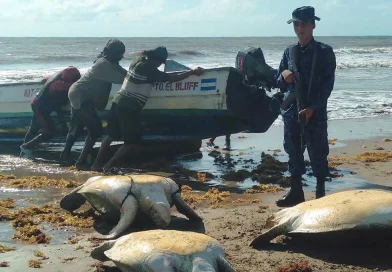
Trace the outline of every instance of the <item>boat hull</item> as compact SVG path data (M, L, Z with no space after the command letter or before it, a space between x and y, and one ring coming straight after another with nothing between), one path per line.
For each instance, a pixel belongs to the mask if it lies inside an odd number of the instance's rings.
M151 96L142 111L142 139L149 141L173 141L202 139L245 131L252 132L266 132L278 115L276 111L272 113L265 110L269 107L263 104L271 102L269 96L255 94L242 84L242 76L239 71L231 67L221 67L223 68L206 69L201 77L192 76L179 82L171 83L157 83L152 85ZM0 139L10 141L21 141L26 133L33 115L30 102L32 98L43 86L39 83L0 84ZM99 112L105 129L112 98L121 86L113 83L108 105L105 110ZM67 122L70 122L70 107L68 104L64 109ZM59 135L53 140L63 141L64 135ZM53 119L58 124L56 114L53 112Z

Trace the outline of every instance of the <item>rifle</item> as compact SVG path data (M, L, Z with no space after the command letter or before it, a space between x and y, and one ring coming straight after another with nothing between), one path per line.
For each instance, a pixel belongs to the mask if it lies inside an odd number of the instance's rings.
M313 53L311 72L309 81L307 94L304 93L303 86L303 80L301 75L298 70L297 65L297 61L300 48L300 44L295 46L291 47L289 52L292 62L294 70L293 72L295 80L294 88L295 88L294 92L286 98L285 104L291 103L295 97L297 104L298 115L298 119L300 126L300 132L301 150L304 150L306 147L306 143L304 140L304 133L306 122L306 115L300 115L299 112L304 109L305 109L310 96L312 81L314 74L316 58L317 58L317 46L315 46Z
M295 93L297 93L297 111L298 109L297 115L298 121L300 125L300 132L301 150L305 150L306 146L306 142L304 139L305 128L306 122L306 116L304 115L300 115L299 112L304 109L306 108L306 98L303 91L303 82L301 74L297 71L294 72L295 82Z

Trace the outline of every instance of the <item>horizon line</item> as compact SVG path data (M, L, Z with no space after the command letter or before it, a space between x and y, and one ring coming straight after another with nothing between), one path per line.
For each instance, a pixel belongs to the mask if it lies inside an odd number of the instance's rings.
M293 39L297 37L293 35L288 36L152 36L154 37L148 36L0 36L0 38L109 38L113 37L124 38L152 38L150 39L159 38L288 38L292 37ZM392 35L314 35L314 37L392 37Z

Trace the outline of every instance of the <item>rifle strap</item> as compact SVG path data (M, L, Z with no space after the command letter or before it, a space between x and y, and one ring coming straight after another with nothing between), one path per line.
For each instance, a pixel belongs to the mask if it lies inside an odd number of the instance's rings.
M310 77L308 86L307 101L308 102L309 100L311 88L312 82L314 75L315 66L317 57L317 42L314 47L313 53L312 64Z
M299 44L296 45L290 48L289 52L290 58L292 62L294 75L295 74L299 73L297 66L297 59L299 52L300 48ZM308 87L307 97L307 101L309 100L309 96L310 94L312 82L314 75L315 67L317 56L317 49L318 45L316 43L313 50L312 64L310 77ZM296 93L295 95L290 95L290 99L285 99L288 100L283 102L286 106L293 101L296 96L298 98L300 94Z

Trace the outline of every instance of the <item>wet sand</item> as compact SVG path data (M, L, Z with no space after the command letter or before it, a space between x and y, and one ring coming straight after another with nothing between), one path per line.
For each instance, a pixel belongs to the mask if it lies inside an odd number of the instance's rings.
M274 194L259 194L251 196L261 200L261 203L244 205L234 205L226 204L227 208L210 209L196 206L196 210L204 218L204 225L197 225L191 223L173 210L173 215L178 216L168 228L203 232L219 240L225 249L229 261L237 272L255 271L391 271L392 267L390 260L391 249L354 248L350 247L346 248L290 242L284 243L278 240L265 248L258 250L248 247L249 242L264 230L263 225L270 214L278 210L274 204L275 199L284 193ZM81 272L104 271L118 271L111 262L100 263L88 256L95 244L87 240L92 234L81 234L77 239L81 239L75 244L67 244L31 245L26 246L16 245L17 251L0 254L0 261L9 262L10 268L2 268L6 271L34 271L28 265L28 260L37 259L34 255L34 251L39 250L49 259L42 260L40 271L76 271ZM313 270L285 270L281 267L293 262L305 264ZM306 199L311 199L313 195L309 193Z
M392 186L392 160L368 162L364 161L360 162L350 159L337 167L337 168L351 170L356 176L372 183L384 186ZM335 156L342 157L346 157L351 158L365 153L385 155L389 157L392 150L392 133L390 137L376 137L369 139L361 139L344 141L345 146L331 150L330 155L333 159ZM378 158L374 155L373 155L374 159ZM370 161L373 158L369 158Z
M255 271L392 271L391 253L392 247L380 249L380 245L370 248L337 247L311 244L290 240L277 239L268 247L257 250L248 246L251 240L265 230L264 225L269 215L279 210L274 203L277 198L283 195L285 190L273 193L261 193L248 195L232 193L229 199L219 204L217 208L212 208L204 201L194 204L196 210L203 219L203 225L197 225L186 220L173 207L173 215L177 216L169 227L170 228L204 232L220 241L225 249L229 261L238 272ZM332 179L327 185L327 193L354 188L379 188L392 190L391 168L392 160L388 158L384 163L352 158L364 152L392 152L392 142L385 139L392 136L392 127L388 118L381 117L369 120L330 122L329 138L338 140L331 147L330 158L339 162L336 173L343 175ZM28 259L40 259L34 256L34 251L39 250L49 259L42 260L42 267L37 271L117 271L111 262L100 264L88 255L95 244L87 240L92 232L79 232L77 244L69 244L66 239L75 233L71 231L67 234L64 230L58 230L61 234L46 245L34 245L16 244L8 238L9 234L0 232L0 244L16 247L16 251L0 253L0 262L9 262L9 268L1 268L5 271L36 271L28 266ZM260 135L238 134L233 136L232 144L234 149L231 153L232 158L260 156L261 151L269 152L274 149L282 149L282 131L280 127L274 127L266 134ZM202 150L203 159L184 156L181 160L181 164L191 169L202 171L208 170L214 174L224 171L227 165L213 165L214 159L207 155L203 144ZM314 182L313 177L305 175L305 183L310 186L305 187L307 200L314 199ZM63 189L60 194L56 190L48 195L47 202L56 202L60 196L71 189ZM78 172L77 179L83 180L94 173ZM302 264L302 268L290 270L286 264L293 263ZM14 192L3 190L1 197L16 197ZM288 161L284 152L277 152L276 157L283 161ZM249 182L236 183L239 189L251 186ZM16 170L9 166L3 173L10 173ZM198 190L205 192L209 186L199 186ZM216 140L217 145L222 145L224 136ZM246 204L254 199L258 199L258 203ZM239 198L245 203L232 203ZM73 171L67 171L67 177L72 175ZM215 180L215 184L225 184ZM245 154L237 156L241 151ZM47 226L48 231L52 228Z

